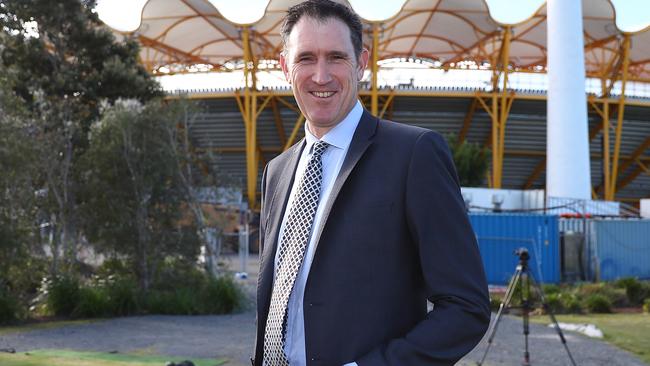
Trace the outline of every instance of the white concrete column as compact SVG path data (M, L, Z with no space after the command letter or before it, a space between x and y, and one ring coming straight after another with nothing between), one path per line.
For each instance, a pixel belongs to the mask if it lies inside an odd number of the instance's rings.
M547 165L546 182L547 196L580 199L591 199L591 185L585 77L583 28L581 0L547 0L548 91L547 108Z

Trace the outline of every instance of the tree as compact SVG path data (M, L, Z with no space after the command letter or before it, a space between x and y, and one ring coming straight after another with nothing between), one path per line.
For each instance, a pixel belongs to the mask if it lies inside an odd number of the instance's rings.
M138 47L134 41L116 42L111 32L104 28L93 11L94 1L90 0L24 0L18 1L0 0L0 60L3 71L12 76L8 88L24 103L26 112L23 118L30 126L32 142L37 149L34 160L41 175L34 180L41 183L47 193L44 210L52 212L56 230L53 252L53 272L57 272L57 256L61 247L68 264L74 259L79 231L79 172L76 164L88 146L88 131L99 116L102 101L111 103L120 98L126 97L146 101L162 94L158 85L137 62Z
M32 291L40 280L42 273L38 265L40 261L34 259L38 253L42 253L36 225L38 211L34 208L37 198L34 177L34 168L30 163L36 152L31 142L30 130L20 117L24 112L21 103L6 86L9 76L0 65L0 165L3 169L0 173L0 294L5 293L15 299L19 297L23 300L21 293Z
M203 203L200 196L200 189L205 188L211 189L216 193L217 184L228 184L221 175L214 171L216 160L209 152L201 155L196 152L192 145L190 137L191 130L198 114L196 106L185 100L180 100L174 102L169 106L178 121L176 125L166 124L166 131L169 138L168 142L176 163L179 187L184 201L193 219L197 234L205 251L205 266L208 273L214 276L218 274L217 262L220 250L220 228L224 223L217 223L216 227L212 227L204 212Z
M484 149L476 143L470 143L466 141L459 143L457 138L454 134L447 136L447 141L450 147L459 178L461 186L470 187L480 186L485 179L489 163L488 158L490 154L488 149Z
M176 148L170 146L169 130L175 128L179 115L175 106L155 101L142 105L135 100L119 102L105 111L102 118L91 130L90 145L83 163L86 187L92 187L84 204L85 229L90 239L103 252L118 254L127 257L144 290L148 289L158 269L167 257L179 257L189 265L195 262L199 251L199 241L193 228L183 229L180 224L184 194L179 179Z

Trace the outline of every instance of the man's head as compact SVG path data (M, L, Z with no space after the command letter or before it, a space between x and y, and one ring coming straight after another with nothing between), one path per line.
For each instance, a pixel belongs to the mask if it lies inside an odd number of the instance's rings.
M282 27L283 51L280 57L281 65L287 79L292 85L294 94L299 107L309 123L310 131L320 137L343 119L356 103L358 82L362 77L368 61L368 51L363 49L361 19L347 6L328 0L310 0L290 8Z

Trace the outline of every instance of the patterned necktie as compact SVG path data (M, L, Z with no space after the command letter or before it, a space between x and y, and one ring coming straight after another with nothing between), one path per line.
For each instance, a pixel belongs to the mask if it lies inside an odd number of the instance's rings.
M318 141L313 145L313 151L304 174L301 179L291 207L279 245L278 261L264 337L264 366L285 366L290 365L284 352L286 329L287 305L299 270L303 262L307 244L309 240L313 223L319 200L322 178L322 164L321 157L323 153L329 146L326 142Z

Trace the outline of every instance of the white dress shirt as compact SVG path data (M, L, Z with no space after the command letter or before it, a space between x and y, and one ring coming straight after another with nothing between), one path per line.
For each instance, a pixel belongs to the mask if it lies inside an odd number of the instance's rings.
M363 113L361 104L358 100L355 105L345 118L320 139L330 145L322 155L322 182L319 202L312 227L312 233L317 232L323 224L323 210L330 197L331 191L342 165L357 126ZM306 352L304 328L303 302L305 286L316 248L317 242L312 234L308 242L303 263L298 274L288 303L287 324L285 344L285 352L291 366L306 366ZM294 181L279 233L278 244L280 242L293 201L300 181L306 169L308 162L311 157L313 145L319 140L309 131L307 123L305 125L305 135L306 145L302 152L295 174ZM277 271L279 248L275 258L275 267ZM345 365L356 365L356 362Z

